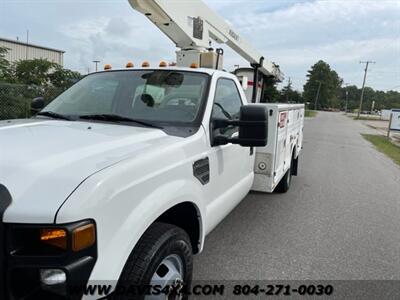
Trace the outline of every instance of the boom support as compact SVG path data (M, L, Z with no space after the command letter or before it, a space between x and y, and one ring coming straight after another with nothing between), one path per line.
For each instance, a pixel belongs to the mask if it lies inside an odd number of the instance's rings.
M165 34L176 44L176 46L184 51L192 51L207 52L211 45L211 40L221 44L226 44L246 60L255 68L260 72L266 76L272 76L278 81L283 80L283 75L280 71L278 66L266 59L244 39L231 28L225 20L216 14L201 0L180 1L172 0L129 0L129 2L134 9L144 14Z

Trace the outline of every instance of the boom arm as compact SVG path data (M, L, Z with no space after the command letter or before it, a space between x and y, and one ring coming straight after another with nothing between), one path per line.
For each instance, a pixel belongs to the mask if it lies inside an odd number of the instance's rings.
M183 50L205 50L209 48L212 40L220 44L226 44L266 76L272 76L279 81L283 80L283 75L280 71L278 66L271 62L264 59L262 55L232 29L225 20L216 14L201 0L180 1L172 0L128 0L132 7L145 15L165 34L175 43L177 47Z

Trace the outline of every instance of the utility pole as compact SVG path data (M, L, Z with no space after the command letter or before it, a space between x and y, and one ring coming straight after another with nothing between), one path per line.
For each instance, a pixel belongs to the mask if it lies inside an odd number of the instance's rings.
M286 103L289 103L289 92L291 88L291 79L289 76L288 80L288 84L287 88L288 87L286 95Z
M346 97L345 102L346 100L345 105L345 112L347 115L348 107L348 95L349 93L347 88L348 88L349 83L345 83L344 86L345 84L345 95Z
M29 43L29 30L27 30L26 37L26 60L28 60Z
M360 99L360 103L358 113L357 118L360 118L360 114L362 110L362 109L364 94L366 79L368 71L369 64L371 63L375 64L375 62L373 61L360 61L360 64L366 64L364 76L363 82L361 95Z
M315 100L314 109L315 110L317 110L317 104L319 96L322 83L320 80L317 80L317 81L319 84Z
M98 70L98 65L100 62L100 60L94 60L93 63L95 63L95 72L99 71Z

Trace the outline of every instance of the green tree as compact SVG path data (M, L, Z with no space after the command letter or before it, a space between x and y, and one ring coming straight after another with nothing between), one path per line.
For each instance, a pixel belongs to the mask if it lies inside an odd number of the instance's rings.
M294 91L292 87L292 84L290 79L289 77L288 83L282 90L280 94L280 102L282 102L289 103L291 100L292 102L292 96Z
M289 79L287 85L283 87L281 91L280 92L279 98L279 102L284 103L304 103L303 98L301 93L293 89L292 83L290 79Z
M298 92L300 91L294 90L293 91L291 95L290 101L296 103L304 103L304 99L303 98L302 93Z
M44 86L50 84L50 80L49 75L52 70L56 68L56 64L47 60L43 59L34 59L30 60L24 60L18 61L15 65L15 76L19 83L30 85Z
M343 110L346 106L346 90L348 94L347 96L348 106L347 105L348 110L352 111L356 109L357 108L358 110L359 101L361 93L361 90L356 87L358 86L353 85L341 88L340 96L342 100L343 98L342 105Z
M284 103L301 103L305 102L303 100L302 93L293 89L292 83L289 78L288 84L282 88L282 89L280 92L280 98L279 102Z
M276 86L277 84L277 82L272 77L268 77L264 79L264 90L261 100L261 102L268 103L278 102L280 97L280 94Z
M6 60L5 56L8 52L8 48L2 47L0 47L0 69L2 69L6 68L9 64L10 63Z
M385 108L395 108L400 109L400 93L396 91L387 91L385 94L385 95L384 99L377 99L378 104L381 100L382 101Z
M375 90L370 87L365 87L364 96L363 111L370 111L372 107L372 102L375 101L375 109L378 110L385 109L400 108L400 93L396 91L383 91ZM350 86L341 88L340 96L343 100L343 107L345 106L346 90L348 91L348 109L351 111L358 110L361 93L361 89L354 85Z
M80 73L65 69L61 66L53 62L43 59L33 59L31 60L22 60L15 63L9 67L14 78L14 82L30 85L34 85L43 87L48 86L52 86L65 89L67 88L82 77Z
M82 76L79 72L71 71L72 70L62 68L60 65L56 65L53 72L49 74L49 79L52 84L56 87L63 88L61 89L66 89L68 88L74 83L78 80L82 78Z
M303 98L304 96L305 101L310 102L314 104L318 91L319 86L321 84L318 98L317 109L326 108L339 108L341 105L340 92L340 88L342 84L342 80L339 76L336 71L332 70L329 65L329 64L321 60L312 66L307 75L308 79L304 87Z
M8 52L9 49L4 47L0 47L0 81L9 81L10 77L10 64L8 60L5 57Z
M63 68L59 65L42 59L23 60L10 64L4 59L6 50L0 49L0 119L17 118L30 116L30 112L29 108L32 99L39 96L44 97L46 103L51 102L57 96L75 82L82 77L79 73Z

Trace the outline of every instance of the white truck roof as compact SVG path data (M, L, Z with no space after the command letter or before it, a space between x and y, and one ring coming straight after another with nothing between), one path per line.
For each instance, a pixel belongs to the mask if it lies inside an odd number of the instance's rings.
M103 73L115 71L145 71L158 70L167 71L183 71L190 72L205 73L211 75L212 75L219 72L219 73L228 74L235 77L236 76L227 71L223 71L209 68L192 68L178 67L172 66L174 67L147 67L127 68L121 68L109 70L99 71L96 73Z

